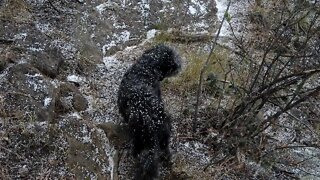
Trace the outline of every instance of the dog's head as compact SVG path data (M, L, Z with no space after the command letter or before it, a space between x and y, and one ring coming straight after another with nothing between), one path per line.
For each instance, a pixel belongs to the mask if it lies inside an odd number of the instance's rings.
M147 50L143 53L142 58L139 59L138 63L142 63L150 67L147 68L153 69L157 71L162 75L161 80L166 77L169 77L174 75L178 73L181 68L181 61L179 56L176 52L176 51L169 47L161 44Z

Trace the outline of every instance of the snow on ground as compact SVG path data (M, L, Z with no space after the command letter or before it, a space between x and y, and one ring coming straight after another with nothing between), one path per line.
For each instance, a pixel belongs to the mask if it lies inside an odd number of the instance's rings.
M202 4L200 1L196 0L191 0L191 5L189 7L189 13L192 15L203 14L207 13L207 12L206 8L207 10L206 4Z
M225 11L227 8L227 4L228 2L224 0L216 0L216 6L218 10L217 14L219 21L222 21L223 17L224 17ZM228 25L225 21L222 27L220 32L220 36L227 36L229 34L228 31ZM230 12L229 12L230 14L232 13Z
M113 34L111 38L112 39L114 39L109 42L109 43L104 45L102 48L103 55L106 56L107 52L110 48L114 47L120 44L124 44L125 42L129 41L131 33L129 32L131 31L125 30L117 34Z
M113 7L113 3L108 0L108 2L103 3L97 6L96 5L96 10L101 14L108 8L112 8Z

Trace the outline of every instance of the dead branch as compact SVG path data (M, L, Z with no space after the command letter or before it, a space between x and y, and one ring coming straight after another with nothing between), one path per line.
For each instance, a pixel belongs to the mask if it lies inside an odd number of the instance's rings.
M196 104L195 108L195 112L193 122L193 132L197 131L196 130L196 122L198 118L198 114L200 102L202 88L202 84L204 73L213 54L213 52L216 46L222 27L222 26L224 22L226 17L224 16L220 24L218 31L216 35L210 51L208 57L205 62L201 69L199 79L199 83L197 87ZM225 11L225 15L228 13L231 4L231 0L229 0L227 7L227 8Z

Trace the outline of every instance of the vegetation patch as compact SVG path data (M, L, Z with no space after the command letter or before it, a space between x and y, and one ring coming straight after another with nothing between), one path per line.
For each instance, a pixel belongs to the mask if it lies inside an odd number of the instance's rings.
M169 89L174 91L185 92L195 92L197 86L199 82L199 78L201 70L203 67L205 62L208 57L208 53L203 50L181 49L180 48L180 52L184 52L182 54L184 61L184 66L181 73L177 76L171 78L164 82L164 88ZM231 57L228 54L228 50L223 47L218 47L213 53L209 61L209 63L205 68L205 72L204 79L206 83L204 88L209 91L213 89L210 88L216 88L217 84L215 84L222 81L225 79L224 75L228 67L228 63ZM226 78L229 79L229 77Z
M156 41L159 42L165 42L180 43L184 44L195 43L200 42L205 43L211 40L212 40L213 36L208 33L204 33L194 34L181 31L177 30L172 30L170 31L161 31L155 38Z

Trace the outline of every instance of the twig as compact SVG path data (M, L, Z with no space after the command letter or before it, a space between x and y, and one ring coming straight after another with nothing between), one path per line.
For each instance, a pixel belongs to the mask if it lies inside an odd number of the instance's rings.
M23 159L23 157L16 152L13 151L9 149L2 146L0 146L0 149L2 149L17 156L18 158Z
M6 39L0 38L0 44L10 44L14 43L14 40L12 39Z
M307 174L315 177L320 178L320 177L319 173L318 175L319 171L315 171L317 174L309 172L301 168L297 167L296 166L297 169Z
M214 161L215 159L215 157L210 159L210 162L204 167L203 171L205 171L211 166L215 164L221 164L223 162L231 160L233 157L234 159L234 156L226 155L227 156L222 156L224 157L217 159L219 160ZM216 153L218 154L222 153L220 152L221 153Z
M77 0L75 1L81 4L84 4L84 1L80 0Z
M285 146L279 146L274 149L275 150L291 149L300 148L317 148L315 146L311 145L312 146L302 145L287 145Z
M300 104L300 103L317 94L320 92L320 86L319 86L312 91L306 95L304 96L292 103L288 104L283 108L275 114L272 116L271 116L262 124L263 128L258 128L258 132L257 130L251 137L255 137L256 136L268 128L271 124L270 122L271 122L276 119L281 115L284 113L286 113L291 109L294 107L295 107Z
M64 13L56 7L53 3L53 0L49 0L48 2L51 7L57 12L60 14Z
M216 35L213 43L209 54L200 72L199 81L199 83L197 89L197 97L196 101L195 112L193 122L193 132L197 131L196 130L196 122L198 118L198 115L200 100L202 88L202 84L204 73L213 54L213 52L217 43L222 27L223 24L225 20L225 16L223 16L223 18L220 24L220 26ZM225 14L227 13L231 4L231 0L229 0L227 7L226 11L225 9Z
M304 122L300 119L292 114L293 113L287 112L285 113L287 114L292 118L298 122L300 122L302 124L310 131L314 134L316 135L317 139L320 139L320 134L312 129L312 127L311 127Z
M295 22L291 22L291 24L287 25L281 30L282 24L278 24L280 25L275 28L276 34L272 39L268 39L270 40L269 44L267 44L266 49L263 54L263 57L261 62L258 67L258 70L255 76L254 77L249 89L249 92L252 92L255 87L260 75L262 75L262 71L265 66L267 58L267 56L271 51L273 47L279 40L278 38L282 36L287 30L290 27L298 23L300 21L293 21ZM278 58L274 59L270 66L268 68L265 74L264 76L263 74L263 82L264 84L265 77L269 74L267 74L271 68L272 70L273 64L277 61L277 59ZM298 15L299 11L298 11L294 13L285 21L289 22L292 19L297 15ZM305 15L306 16L307 16L309 12Z

